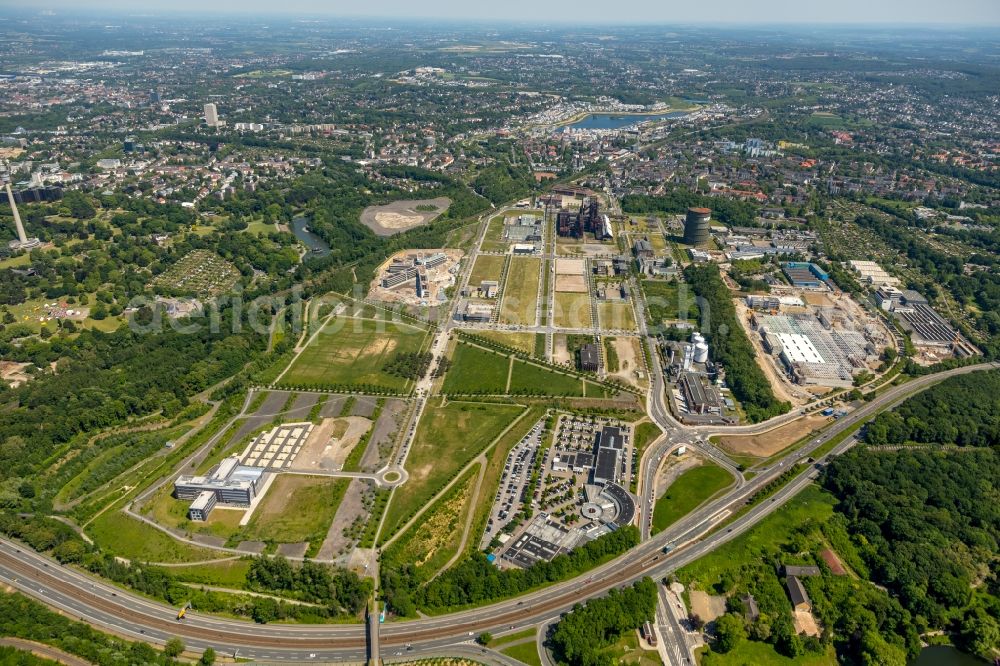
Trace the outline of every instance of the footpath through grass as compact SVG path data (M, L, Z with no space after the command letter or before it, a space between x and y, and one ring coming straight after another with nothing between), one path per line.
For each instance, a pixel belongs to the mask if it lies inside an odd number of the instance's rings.
M707 463L683 472L668 488L666 492L656 503L653 514L652 533L655 534L663 530L692 511L716 493L732 484L732 476L724 469L711 463Z
M526 409L520 405L450 401L443 406L437 401L427 405L422 416L407 461L408 481L394 491L386 516L381 537L386 540L411 516L424 507L429 500L455 477L458 472L478 455L512 423Z

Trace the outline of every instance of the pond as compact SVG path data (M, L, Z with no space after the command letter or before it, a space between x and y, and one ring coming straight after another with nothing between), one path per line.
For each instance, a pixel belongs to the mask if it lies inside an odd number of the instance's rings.
M930 646L923 649L916 660L912 661L909 666L983 666L987 663L972 656L962 652L950 646Z
M292 221L292 230L297 239L306 245L308 252L305 258L320 257L328 255L331 250L330 246L320 237L308 229L309 218L305 216L295 216Z

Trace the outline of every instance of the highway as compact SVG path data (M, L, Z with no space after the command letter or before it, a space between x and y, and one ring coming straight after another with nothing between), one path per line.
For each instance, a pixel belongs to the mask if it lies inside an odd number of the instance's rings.
M815 449L881 410L947 377L999 366L995 364L981 364L921 377L887 391L882 396L833 424L814 440L744 484L733 489L618 558L576 578L516 598L477 608L430 618L383 624L380 632L383 655L398 652L420 655L440 654L443 647L467 644L482 631L497 633L533 626L571 608L574 604L649 575L658 578L698 558L744 532L785 503L815 478L817 468L810 466L768 500L745 511L723 529L718 524L745 509L747 498L790 466L810 456ZM366 648L364 625L265 625L189 612L183 621L176 621L177 609L107 584L10 541L0 539L0 581L92 625L129 638L161 643L173 635L182 637L189 649L200 650L211 645L218 653L265 661L364 661ZM847 437L818 461L845 452L856 440ZM668 555L661 552L667 543L675 547Z

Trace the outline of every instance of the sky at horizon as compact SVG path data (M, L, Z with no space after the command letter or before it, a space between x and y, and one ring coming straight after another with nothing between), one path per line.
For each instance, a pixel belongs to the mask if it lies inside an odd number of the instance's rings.
M715 23L731 25L735 23L882 24L932 24L993 26L1000 25L1000 0L841 0L831 3L812 3L801 0L714 0L704 3L675 0L553 0L508 0L502 3L486 3L464 0L370 0L364 3L326 0L231 0L42 0L31 3L31 10L109 10L133 13L156 12L210 12L243 14L319 14L379 18L404 18L606 23ZM0 0L1 6L10 0Z

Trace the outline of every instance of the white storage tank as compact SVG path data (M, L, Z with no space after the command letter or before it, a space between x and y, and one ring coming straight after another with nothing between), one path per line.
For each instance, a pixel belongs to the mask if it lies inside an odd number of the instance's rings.
M696 345L700 343L705 343L705 338L701 333L696 331L692 335L691 342Z
M708 345L703 342L701 342L695 345L694 356L694 361L697 363L706 363L708 360L708 355L709 349Z

